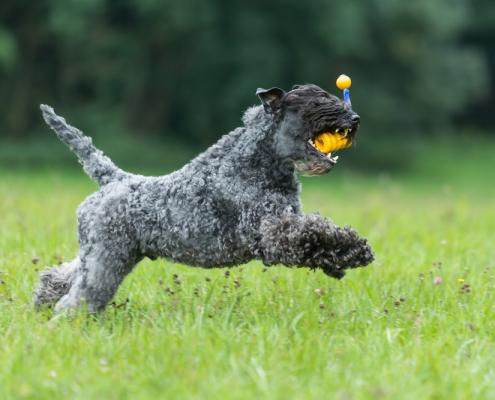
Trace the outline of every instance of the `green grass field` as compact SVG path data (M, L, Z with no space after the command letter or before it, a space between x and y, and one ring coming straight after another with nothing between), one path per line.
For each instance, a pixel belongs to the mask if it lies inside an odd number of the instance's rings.
M281 267L264 268L258 261L234 269L203 270L160 261L145 261L125 280L114 301L97 319L78 314L71 317L55 316L48 310L36 314L29 304L39 269L76 256L75 207L97 187L80 171L0 172L0 399L416 399L495 399L495 187L493 179L494 144L486 142L482 147L447 148L422 155L408 175L380 174L362 175L346 171L345 162L325 177L303 181L303 202L306 212L319 211L339 224L350 224L370 240L377 255L377 262L366 268L351 271L339 282L319 272ZM441 277L442 283L434 284L435 277Z

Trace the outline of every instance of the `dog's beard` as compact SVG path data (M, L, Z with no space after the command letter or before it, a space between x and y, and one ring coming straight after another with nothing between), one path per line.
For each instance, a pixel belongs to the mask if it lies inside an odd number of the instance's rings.
M294 166L297 172L304 176L308 176L309 177L314 176L318 176L323 175L327 173L332 169L335 164L329 160L322 160L315 158L307 160L298 160L294 162Z

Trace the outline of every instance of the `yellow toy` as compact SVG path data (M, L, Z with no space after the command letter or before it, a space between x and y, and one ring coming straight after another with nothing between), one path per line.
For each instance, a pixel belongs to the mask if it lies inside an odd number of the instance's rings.
M337 132L327 132L320 135L314 140L314 144L317 149L326 154L338 150L352 146L352 139L347 138L348 130L344 129L344 134ZM349 88L352 82L348 76L344 75L340 75L337 80L336 84L338 88L344 91L344 100L351 106L349 94Z
M323 133L316 138L314 142L316 148L320 151L326 154L334 151L349 147L352 145L352 141L343 135L339 133Z

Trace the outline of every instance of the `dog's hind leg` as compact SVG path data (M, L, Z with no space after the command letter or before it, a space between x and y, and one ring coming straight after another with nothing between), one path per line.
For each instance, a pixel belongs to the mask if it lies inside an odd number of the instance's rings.
M58 266L48 268L40 273L40 278L41 282L36 290L33 292L34 296L34 304L35 308L39 308L43 305L49 305L54 304L61 298L68 293L71 287L76 280L79 272L80 260L81 259L77 258L69 262L65 262Z
M126 246L127 242L123 241L118 244L122 245L116 249L115 242L94 244L88 251L81 251L80 256L81 261L80 272L76 280L66 295L61 298L56 305L55 312L65 312L79 308L87 309L88 312L98 312L103 311L106 306L112 299L121 283L126 276L143 257L137 257L135 253Z

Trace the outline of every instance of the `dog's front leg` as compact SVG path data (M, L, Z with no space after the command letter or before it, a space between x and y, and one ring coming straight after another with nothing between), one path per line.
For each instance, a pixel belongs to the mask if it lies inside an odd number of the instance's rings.
M355 230L349 227L343 228L338 227L327 218L323 218L318 214L301 215L295 214L286 214L279 217L268 217L261 221L260 230L261 236L258 257L266 265L283 264L287 266L318 268L322 269L325 274L338 279L342 278L345 274L345 269L369 265L374 259L374 255L365 238L360 238Z

